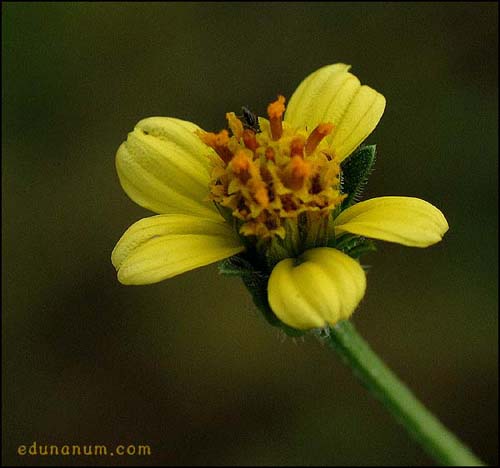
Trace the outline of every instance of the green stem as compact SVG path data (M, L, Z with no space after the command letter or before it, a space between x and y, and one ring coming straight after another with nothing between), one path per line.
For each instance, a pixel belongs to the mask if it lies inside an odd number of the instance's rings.
M372 392L393 415L436 461L445 466L485 466L478 458L448 430L438 420L389 369L357 332L352 323L348 321L343 321L330 328L328 343L341 357L371 393Z

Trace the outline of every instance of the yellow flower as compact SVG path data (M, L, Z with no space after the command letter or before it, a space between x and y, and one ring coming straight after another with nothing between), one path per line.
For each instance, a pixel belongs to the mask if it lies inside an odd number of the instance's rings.
M307 77L299 86L286 107L283 95L267 107L268 119L256 117L244 107L241 118L230 112L226 115L229 128L218 133L205 132L193 123L168 117L152 117L140 121L116 153L116 167L122 187L134 202L158 214L138 221L125 232L112 253L112 260L122 284L149 284L242 253L252 263L262 265L278 250L282 253L269 265L268 300L273 313L285 324L301 330L331 325L351 315L364 295L366 283L364 271L357 261L336 248L326 247L328 236L338 237L346 233L418 247L426 247L440 240L449 227L440 210L423 200L406 197L381 197L358 203L341 211L345 196L341 187L342 163L371 133L381 118L385 107L385 98L375 90L360 83L345 64L335 64L321 68Z

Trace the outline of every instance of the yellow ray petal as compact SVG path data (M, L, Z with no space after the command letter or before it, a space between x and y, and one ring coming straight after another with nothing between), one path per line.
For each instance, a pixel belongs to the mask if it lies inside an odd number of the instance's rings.
M295 127L306 127L311 132L319 123L333 123L335 127L328 140L340 161L346 158L373 131L380 119L385 108L385 98L375 90L365 85L361 85L357 77L347 71L351 66L339 63L321 68L310 75L301 83L290 99L285 115L285 121Z
M370 199L356 204L341 213L334 221L336 235L347 232L371 238L394 242L413 247L426 247L440 241L449 227L445 217L441 211L431 204L418 198L389 196Z
M154 216L140 220L134 224L126 231L118 242L112 254L112 263L118 271L118 280L124 284L150 284L169 278L189 270L209 264L236 254L244 249L234 231L226 223L187 215L166 214Z
M320 119L324 116L332 98L338 97L338 92L346 92L342 88L354 88L354 92L360 87L359 80L353 75L347 72L351 66L341 63L325 66L317 70L305 78L300 84L290 98L286 110L284 120L293 126L298 127L307 127L311 131L320 123L325 122Z
M218 219L219 215L211 203L206 201L210 179L208 154L214 151L203 144L195 132L200 129L195 124L177 119L165 117L153 117L140 121L124 143L119 147L116 157L116 165L121 185L130 198L140 205L157 213L183 213Z
M296 264L296 259L286 259L277 264L272 271L268 284L268 298L270 306L279 319L291 327L298 329L306 329L322 327L328 324L333 325L339 321L349 318L356 308L363 297L366 287L365 273L359 263L343 253L335 249L323 247L308 250L298 258L301 263Z
M384 111L386 103L384 96L368 86L361 86L350 102L345 113L344 113L333 132L330 143L340 162L348 156L364 141L375 128L380 120Z

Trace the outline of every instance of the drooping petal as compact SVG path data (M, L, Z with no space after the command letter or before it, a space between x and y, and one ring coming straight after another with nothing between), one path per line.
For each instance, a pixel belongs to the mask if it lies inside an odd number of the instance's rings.
M183 213L218 219L219 215L211 203L206 200L209 192L208 186L210 179L208 154L214 151L205 145L195 133L201 129L193 123L168 117L152 117L140 121L119 148L116 157L116 165L121 185L130 198L140 205L156 213Z
M335 233L347 232L367 237L415 247L426 247L440 241L449 227L446 219L441 211L430 203L418 198L408 197L389 196L370 199L356 204L343 211L334 221Z
M366 278L363 270L359 263L340 251L330 248L322 247L308 250L299 257L298 261L290 258L283 260L274 267L268 282L268 298L270 306L278 318L291 327L298 329L306 329L322 327L328 324L333 325L339 321L349 318L356 308L364 295L366 287Z
M118 280L124 284L151 284L175 276L179 274L217 261L239 253L244 249L240 241L230 226L222 222L186 215L167 214L154 216L140 220L134 224L126 231L118 242L112 254L112 263L118 271Z
M351 66L339 63L323 67L311 74L301 83L290 99L285 115L285 122L295 127L305 127L311 132L321 123L334 123L334 130L327 140L340 161L350 155L354 150L374 129L378 123L385 109L385 97L367 85L360 85L359 79L348 71Z

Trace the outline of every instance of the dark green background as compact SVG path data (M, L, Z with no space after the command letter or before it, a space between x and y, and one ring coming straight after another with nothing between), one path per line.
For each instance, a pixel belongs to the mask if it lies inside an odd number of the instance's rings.
M366 296L353 318L359 330L426 404L488 463L498 463L497 240L498 8L495 3L461 3L74 3L6 3L2 4L3 44L3 371L4 465L140 464L411 465L432 463L329 350L314 341L283 340L257 313L239 280L218 276L216 266L205 267L160 284L129 288L118 284L110 259L111 249L128 226L149 213L132 203L120 188L114 166L115 150L140 118L157 115L181 117L213 131L225 126L224 113L246 104L261 114L279 92L289 97L301 80L319 66L340 61L352 64L355 75L387 96L387 110L375 133L367 140L378 144L379 158L365 197L388 195L418 196L435 204L444 211L451 227L443 242L426 250L379 243L379 252L366 258L371 265ZM33 442L66 444L151 444L154 456L106 459L19 457L16 446Z

